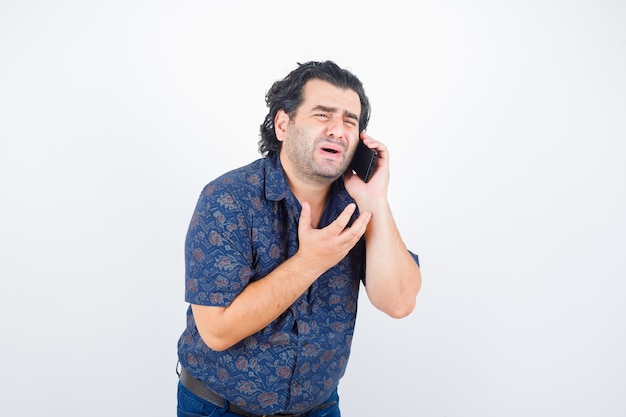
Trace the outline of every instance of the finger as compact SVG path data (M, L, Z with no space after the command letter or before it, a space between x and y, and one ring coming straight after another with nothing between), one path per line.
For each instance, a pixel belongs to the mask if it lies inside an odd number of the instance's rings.
M356 204L350 202L342 212L328 227L333 228L338 235L343 231L348 224L352 216L356 209Z
M372 217L372 212L362 212L349 228L345 229L343 233L356 243L356 242L366 231L367 226Z
M311 210L310 205L306 202L302 202L301 206L301 212L299 220L299 224L298 227L300 231L303 231L312 228L311 221Z
M371 148L372 146L370 145L374 145L378 143L374 138L364 132L362 132L361 137L363 141L366 145Z
M383 152L387 150L386 146L381 142L375 139L367 134L363 132L362 132L361 136L363 140L364 143L371 149L375 149L379 152Z

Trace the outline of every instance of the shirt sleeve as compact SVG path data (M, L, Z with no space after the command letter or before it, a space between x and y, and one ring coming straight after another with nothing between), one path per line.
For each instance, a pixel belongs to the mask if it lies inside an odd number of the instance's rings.
M200 195L188 229L185 244L185 301L194 304L213 306L228 306L249 282L253 273L250 237L243 212L235 197L228 191L208 185Z
M415 254L411 251L409 249L409 252L412 257L417 264L419 267L420 265L419 258L417 254Z

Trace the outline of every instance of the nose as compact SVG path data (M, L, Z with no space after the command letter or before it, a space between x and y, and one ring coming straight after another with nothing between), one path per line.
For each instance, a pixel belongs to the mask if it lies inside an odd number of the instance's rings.
M342 118L335 117L328 123L326 132L329 137L337 139L345 139L346 130Z

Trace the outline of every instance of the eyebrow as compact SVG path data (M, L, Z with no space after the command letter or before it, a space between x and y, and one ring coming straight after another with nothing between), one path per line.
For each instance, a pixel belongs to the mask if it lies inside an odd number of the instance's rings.
M317 105L311 110L316 111L321 110L321 111L330 113L334 113L338 112L338 109L334 107L329 107L321 105ZM343 114L349 118L353 119L358 122L359 121L359 117L353 113L346 111L345 110Z

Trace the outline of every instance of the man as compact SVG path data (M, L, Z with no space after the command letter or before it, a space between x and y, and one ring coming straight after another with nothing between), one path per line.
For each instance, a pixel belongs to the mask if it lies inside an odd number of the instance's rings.
M221 176L207 185L200 196L186 237L186 301L190 303L186 328L179 341L180 379L178 397L178 416L223 415L228 417L279 415L340 416L337 387L347 365L356 317L358 292L361 280L373 305L394 318L404 317L412 311L422 282L417 257L407 250L395 225L387 199L390 159L385 146L364 133L370 114L369 102L359 78L330 61L302 63L284 79L273 84L265 99L270 110L262 126L259 150L265 157ZM348 169L359 140L379 152L373 177L366 183Z

